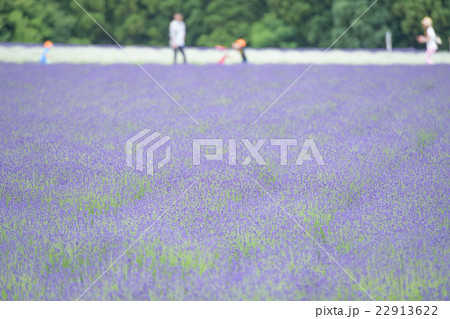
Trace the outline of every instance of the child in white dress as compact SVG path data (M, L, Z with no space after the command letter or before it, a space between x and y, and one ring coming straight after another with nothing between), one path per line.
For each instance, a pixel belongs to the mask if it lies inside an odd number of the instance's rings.
M430 17L426 17L421 20L421 22L423 27L425 31L424 30L424 35L417 36L416 38L419 43L426 43L426 63L430 65L435 64L432 60L432 55L436 52L438 48L437 43L438 45L438 38L432 26L432 20Z

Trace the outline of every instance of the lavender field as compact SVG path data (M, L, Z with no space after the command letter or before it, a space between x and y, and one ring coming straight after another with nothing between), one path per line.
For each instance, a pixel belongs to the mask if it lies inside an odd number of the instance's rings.
M450 71L449 65L421 66L365 66L325 65L315 66L252 126L258 117L309 65L144 66L196 120L198 125L135 65L72 65L0 64L1 153L0 158L0 300L372 300L449 300L449 257ZM125 142L145 127L171 137L172 161L151 176L125 166ZM203 161L201 166L192 165L192 138L268 139L260 151L268 165L240 165L249 152L239 143L236 167L224 161ZM320 166L313 160L294 166L300 147L289 148L288 166L279 165L279 150L268 142L273 138L313 139L326 165ZM145 230L149 229L111 268L107 269Z

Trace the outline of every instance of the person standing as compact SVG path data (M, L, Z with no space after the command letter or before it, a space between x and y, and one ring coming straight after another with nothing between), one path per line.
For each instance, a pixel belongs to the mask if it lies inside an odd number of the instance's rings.
M40 57L40 63L43 64L50 64L50 58L49 54L50 50L53 46L53 44L52 42L47 40L47 41L44 42L44 49Z
M186 65L187 62L186 57L184 50L186 34L186 27L181 13L174 14L174 19L170 22L169 29L170 44L174 51L174 64L178 63L177 62L177 52L180 51L183 57L183 61Z
M430 17L426 17L421 20L422 25L424 29L424 35L417 36L416 39L419 43L426 43L426 63L430 65L433 65L434 63L431 58L433 54L437 51L438 47L437 45L438 43L438 39L434 30L432 26L432 20Z

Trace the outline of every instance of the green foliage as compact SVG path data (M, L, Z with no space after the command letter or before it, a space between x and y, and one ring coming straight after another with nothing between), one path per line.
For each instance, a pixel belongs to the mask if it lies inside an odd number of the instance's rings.
M202 16L203 33L199 37L195 44L202 46L213 46L217 44L227 45L239 38L249 39L251 24L264 14L266 10L265 2L256 0L237 0L233 1L225 0L214 0L207 3Z
M261 20L254 23L251 28L250 40L253 47L296 47L296 42L288 40L293 38L294 30L291 26L287 26L285 22L276 17L273 11L265 14Z
M442 40L446 43L447 48L448 44L447 40L450 35L450 0L416 0L412 1L404 0L396 0L392 6L392 13L396 20L400 21L400 26L399 31L405 35L405 43L411 43L417 46L416 42L414 41L415 35L424 33L421 24L416 22L419 21L425 16L430 16L433 20L433 25L437 34L441 36Z
M168 26L174 12L183 12L187 27L187 46L213 46L217 44L228 45L238 38L245 38L252 47L328 47L372 4L373 0L213 0L77 0L120 44L164 46L168 45ZM40 43L48 39L57 43L94 44L112 44L113 42L74 1L30 0L0 0L0 42L21 42ZM415 41L415 36L424 32L419 22L427 14L433 18L436 32L444 41L444 48L448 45L447 39L450 35L450 0L379 0L336 44L335 47L354 48L382 48L385 44L385 31L390 30L393 35L393 47L424 47Z
M393 25L390 16L389 9L390 3L387 1L380 0L370 9L365 13L366 9L374 2L369 0L333 0L332 11L333 23L332 38L335 39L345 32L348 27L354 23L352 28L350 28L342 38L336 43L336 47L349 48L377 48L385 46L385 35L386 31L391 30ZM420 24L420 18L415 22ZM361 16L357 22L356 19Z

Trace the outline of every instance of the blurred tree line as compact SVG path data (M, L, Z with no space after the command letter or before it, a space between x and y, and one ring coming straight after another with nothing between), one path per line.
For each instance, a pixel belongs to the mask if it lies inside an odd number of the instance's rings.
M238 38L245 38L252 47L280 47L285 48L308 47L328 47L357 17L361 15L374 0L189 0L77 0L119 43L127 45L135 44L140 45L163 46L168 45L168 26L174 12L184 13L188 33L186 42L188 46L213 46L217 44L227 45ZM0 42L24 42L39 43L48 39L58 43L91 44L113 44L112 40L71 0L58 1L54 0L0 0ZM447 39L450 35L450 0L380 0L336 43L334 47L353 48L381 48L385 46L385 31L390 30L393 35L393 47L418 47L414 36L423 33L420 21L426 15L431 16L437 33L448 47Z

